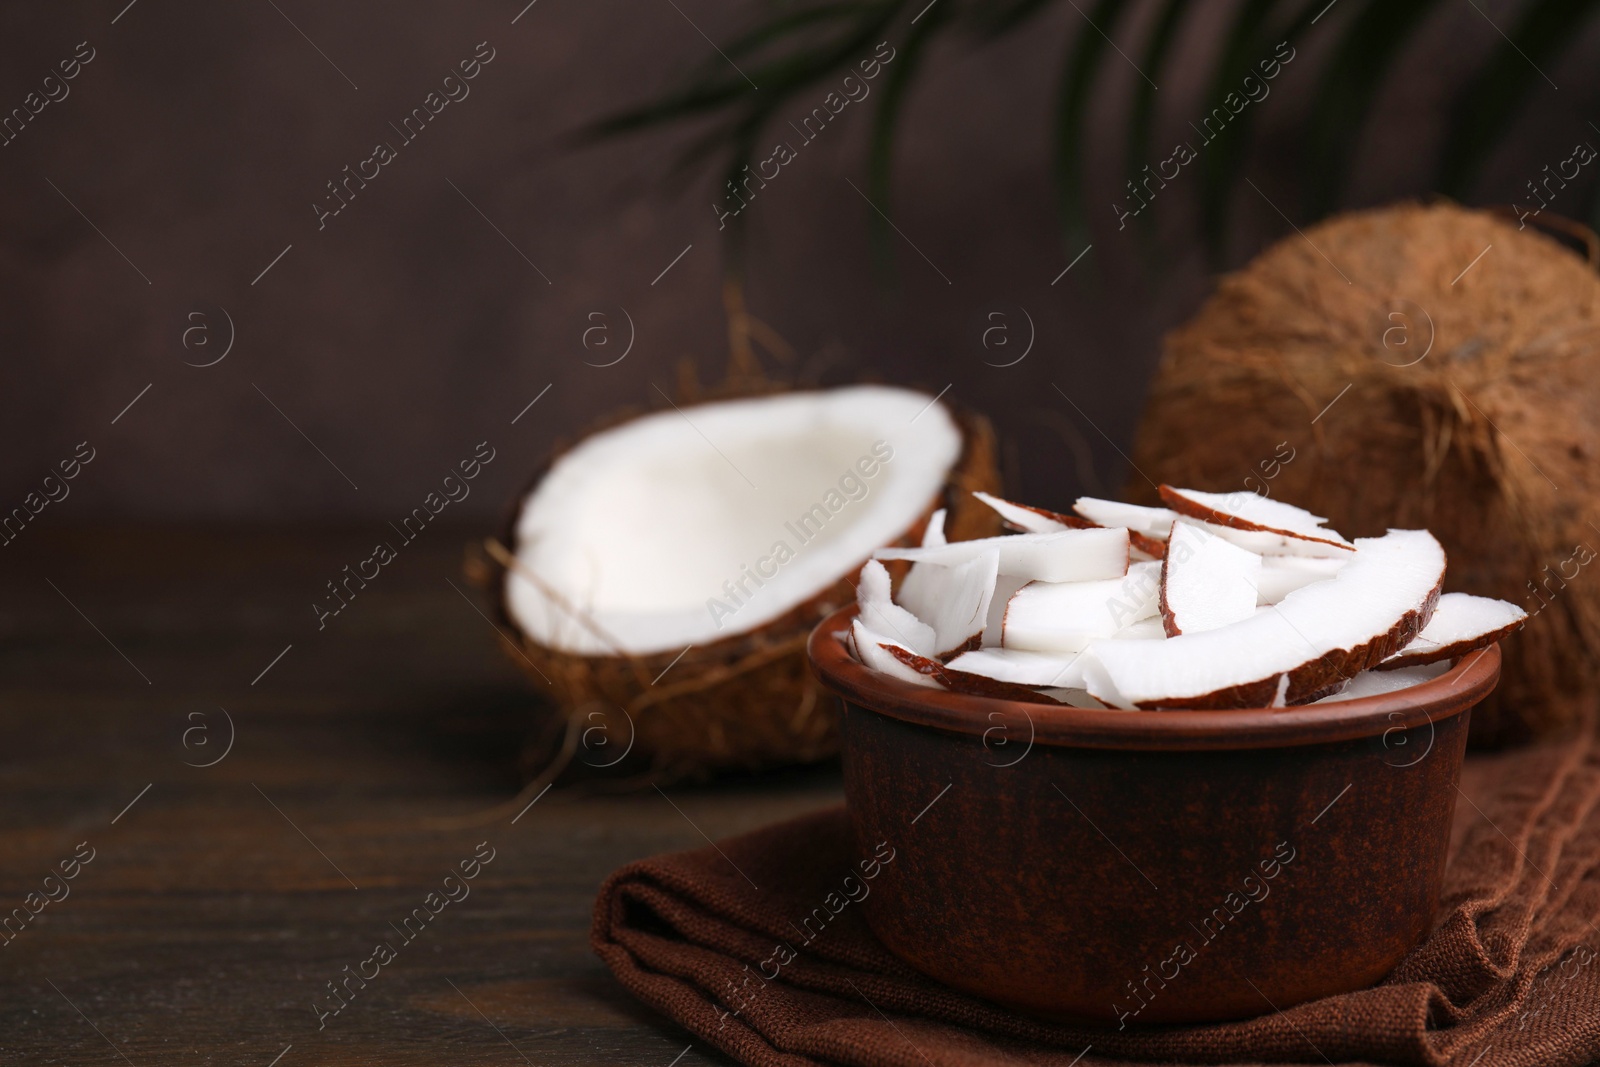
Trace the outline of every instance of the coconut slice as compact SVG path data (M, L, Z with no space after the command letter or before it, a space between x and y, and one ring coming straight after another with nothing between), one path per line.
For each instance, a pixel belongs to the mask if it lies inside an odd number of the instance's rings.
M1165 639L1166 635L1162 618L1158 613L1150 617L1129 624L1112 635L1112 640L1154 640Z
M1029 533L1047 533L1070 529L1107 528L1120 526L1127 529L1133 551L1148 559L1160 559L1164 554L1165 528L1159 538L1121 522L1102 523L1078 516L1048 510L1001 499L983 492L975 492L974 496L995 510L1009 528ZM1170 516L1166 509L1138 509L1145 511L1157 511ZM1137 508L1133 505L1116 505L1125 508Z
M898 661L902 670L910 671L940 687L965 694L1033 703L1055 704L1059 702L1030 688L998 681L990 678L953 669L932 658L921 656L900 645L891 642L879 644L880 649Z
M1338 692L1314 701L1319 704L1345 701L1381 695L1402 690L1438 677L1449 669L1449 664L1427 664L1429 665L1401 667L1396 669L1370 670L1359 673Z
M1129 544L1126 529L1083 529L1044 534L1023 534L954 542L941 546L921 548L884 548L873 553L874 558L881 560L906 560L952 566L968 562L991 550L999 550L999 573L1052 582L1070 582L1112 578L1127 573Z
M1290 592L1307 585L1334 577L1350 557L1346 552L1337 558L1323 558L1302 556L1270 555L1261 557L1262 564L1257 585L1258 605L1273 605L1282 601Z
M965 563L949 567L926 564L921 565L935 568L930 584L934 594L925 618L935 633L934 654L941 659L979 646L986 626L991 601L998 576L999 552L991 550Z
M1162 498L1175 512L1239 534L1267 535L1254 537L1224 536L1253 551L1287 551L1295 554L1316 555L1354 551L1354 546L1335 531L1324 528L1326 519L1303 509L1250 492L1216 494L1161 485L1159 489Z
M994 593L991 599L985 628L980 643L981 648L999 647L1002 643L1005 612L1011 596L1028 583L1029 579L1021 577L1001 574L996 580Z
M1459 593L1449 593L1441 596L1432 618L1412 642L1377 666L1379 671L1389 671L1458 658L1466 653L1488 646L1520 628L1528 617L1522 609L1505 601Z
M909 683L932 688L944 688L931 675L910 666L904 656L918 661L926 659L891 638L873 632L858 618L852 621L852 650L863 665Z
M897 602L919 618L931 616L942 582L939 573L943 568L932 563L916 563L911 566L901 582ZM925 548L939 547L947 543L944 528L947 511L942 508L935 511L930 517L924 531L921 545Z
M963 653L946 664L951 669L1021 686L1036 687L1072 688L1082 686L1082 671L1079 654L1054 655L1006 648L986 648Z
M1176 512L1163 507L1150 507L1091 497L1080 497L1074 504L1074 512L1096 525L1107 527L1124 527L1158 541L1166 541L1172 522L1178 517Z
M1262 558L1215 535L1188 521L1173 522L1160 579L1160 609L1167 637L1216 629L1251 617L1256 611Z
M1153 616L1159 611L1160 564L1155 562L1132 563L1125 578L1072 582L1033 582L1017 591L1007 605L1001 641L1006 648L1049 653L1081 652L1093 639L1109 637L1130 623Z
M1071 529L1093 528L1102 525L1078 517L1005 500L978 490L973 495L994 510L1008 527L1026 533L1051 533Z
M920 392L864 386L710 403L660 411L589 436L556 460L522 504L515 528L515 566L507 570L504 607L511 621L530 641L564 654L609 657L672 653L760 630L827 592L879 547L897 541L932 508L963 451L963 433L947 409Z
M1068 706L1094 710L1124 710L1109 707L1096 699L1085 690L1080 688L1053 688L1041 690L1042 694Z
M1429 532L1392 530L1384 537L1357 540L1354 557L1329 581L1310 584L1287 595L1282 603L1231 625L1159 641L1110 641L1097 643L1085 668L1086 688L1101 702L1147 709L1179 708L1212 709L1265 706L1275 698L1281 674L1289 677L1285 703L1299 704L1339 681L1374 666L1405 645L1426 625L1433 612L1445 569L1445 552Z
M935 655L939 648L936 628L920 619L910 611L894 603L891 594L891 580L886 568L876 561L868 561L861 570L857 586L859 618L866 628L873 632L892 636L907 648L922 655Z

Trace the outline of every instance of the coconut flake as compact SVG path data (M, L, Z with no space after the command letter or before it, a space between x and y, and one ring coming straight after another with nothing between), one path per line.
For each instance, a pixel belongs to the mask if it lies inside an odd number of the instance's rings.
M1520 628L1528 617L1524 610L1505 601L1459 593L1449 593L1441 596L1432 618L1412 642L1378 665L1376 669L1386 671L1455 659L1469 652L1488 646Z
M1046 534L1022 534L954 542L941 546L921 548L884 548L874 553L874 558L881 560L906 560L954 566L967 562L991 550L999 550L999 573L1051 582L1081 581L1112 578L1127 573L1129 544L1126 529L1078 529Z
M1396 692L1437 678L1449 670L1450 665L1446 663L1431 664L1361 672L1348 682L1341 691L1313 702L1319 704L1340 702Z
M1053 704L1058 702L1029 688L998 681L982 676L953 669L932 658L921 656L899 645L890 643L881 646L882 650L900 662L904 668L933 681L938 685L949 690L970 695L1032 703Z
M986 624L979 647L995 647L1002 645L1004 619L1007 606L1011 596L1028 583L1028 578L1001 574L996 580L994 593L990 602Z
M996 512L1007 526L1024 533L1049 533L1072 529L1092 528L1101 525L1077 517L1002 499L981 491L976 491L972 494Z
M1077 515L1067 514L1004 500L982 492L974 492L975 496L998 513L1007 527L1027 533L1048 533L1071 529L1114 528L1119 527L1127 529L1132 551L1140 560L1162 559L1165 549L1166 526L1161 527L1159 536L1148 534L1144 527L1155 521L1149 516L1139 516L1140 527L1127 522L1101 522ZM1079 504L1089 501L1097 505L1109 505L1121 511L1107 511L1102 513L1118 517L1132 517L1132 512L1158 513L1167 517L1165 522L1169 525L1174 514L1166 509L1141 508L1136 505L1121 505L1108 501L1098 501L1093 498L1080 498Z
M1258 605L1275 605L1291 592L1307 585L1334 577L1351 556L1347 553L1341 553L1339 558L1326 558L1284 555L1268 555L1261 558L1261 569L1257 586Z
M1333 580L1310 584L1287 595L1281 604L1232 625L1157 642L1113 641L1097 643L1085 668L1086 689L1105 703L1149 709L1174 708L1209 709L1264 706L1275 696L1279 675L1289 675L1286 703L1298 704L1343 679L1376 665L1412 639L1432 615L1445 569L1444 551L1429 532L1393 530L1383 537L1357 540L1355 555Z
M1176 512L1164 507L1150 507L1091 497L1079 497L1074 505L1074 511L1088 521L1103 527L1124 527L1158 541L1166 541L1173 521L1178 517Z
M1255 613L1263 558L1228 542L1189 522L1176 520L1172 526L1160 580L1160 609L1167 636L1211 630L1250 618Z
M1003 682L1032 687L1074 688L1082 685L1082 674L1079 654L1055 655L1004 648L986 648L963 653L948 662L948 666L953 669Z
M902 580L897 600L899 604L920 618L931 615L942 581L939 576L940 566L929 563L914 563ZM924 531L921 545L925 548L941 547L947 543L944 531L946 512L943 508L937 510L930 516Z
M910 667L894 650L898 650L908 656L923 659L914 652L898 642L870 630L858 617L852 624L852 637L855 651L863 665L904 681L929 688L944 688L929 675Z
M999 552L991 550L968 562L951 567L940 567L937 594L926 620L933 628L935 634L934 653L941 659L979 646L985 628L998 575Z
M891 580L887 570L880 562L870 560L862 567L857 587L858 617L868 629L876 633L891 635L909 649L923 655L934 655L938 650L937 631L935 626L923 621L910 611L894 603L891 596Z
M1008 602L1001 639L1005 647L1031 651L1055 653L1083 651L1093 639L1109 637L1127 625L1156 614L1159 610L1160 564L1153 562L1132 563L1125 578L1072 582L1033 582L1017 591Z
M1327 519L1300 508L1250 492L1217 494L1162 485L1158 489L1164 501L1174 510L1184 515L1238 534L1264 534L1268 537L1227 537L1243 547L1260 552L1277 550L1309 555L1326 555L1333 551L1352 552L1355 547L1335 531L1324 528ZM1309 542L1304 547L1295 542Z

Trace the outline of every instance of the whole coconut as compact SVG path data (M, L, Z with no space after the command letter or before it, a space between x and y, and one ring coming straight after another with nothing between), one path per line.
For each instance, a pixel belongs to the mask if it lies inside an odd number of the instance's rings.
M1523 632L1507 640L1504 678L1496 694L1473 714L1477 743L1505 742L1548 731L1576 717L1600 675L1600 568L1590 568L1600 541L1595 519L1594 431L1600 423L1600 280L1592 266L1547 236L1494 214L1445 205L1403 205L1343 215L1276 243L1237 273L1225 277L1197 317L1168 336L1135 448L1132 496L1156 503L1151 481L1215 490L1247 489L1310 508L1347 536L1371 536L1391 527L1427 527L1449 551L1449 587L1521 603L1533 616Z

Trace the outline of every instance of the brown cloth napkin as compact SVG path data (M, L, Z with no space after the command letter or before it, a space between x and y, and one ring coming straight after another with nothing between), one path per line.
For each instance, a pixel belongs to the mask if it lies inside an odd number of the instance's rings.
M838 889L855 864L844 811L830 809L695 851L651 858L621 868L606 881L596 902L593 947L628 990L746 1065L779 1067L971 1067L1018 1064L1085 1067L1104 1063L1409 1064L1461 1067L1557 1067L1586 1064L1600 1055L1600 858L1600 755L1588 737L1491 758L1479 804L1462 793L1460 803L1478 810L1450 865L1434 934L1377 987L1299 1005L1247 1021L1201 1026L1106 1029L1048 1023L995 1006L926 979L887 952L871 935L856 903L847 902L821 931L793 925Z

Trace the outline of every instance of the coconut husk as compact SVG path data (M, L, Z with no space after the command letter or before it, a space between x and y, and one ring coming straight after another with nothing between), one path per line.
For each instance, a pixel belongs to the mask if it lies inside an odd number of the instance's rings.
M1134 452L1130 497L1156 503L1155 481L1216 491L1259 491L1324 514L1346 536L1373 536L1390 527L1431 529L1448 550L1448 588L1511 600L1534 615L1523 632L1508 638L1502 685L1473 715L1474 742L1506 742L1549 731L1577 715L1576 695L1592 692L1600 671L1600 576L1582 569L1600 543L1595 512L1594 430L1600 417L1600 289L1594 266L1556 241L1501 215L1444 204L1408 204L1340 216L1276 243L1239 272L1226 276L1197 316L1168 335Z
M810 632L820 620L855 599L855 567L832 586L768 625L706 645L648 655L581 656L546 647L522 634L505 609L506 569L518 566L512 552L516 514L526 496L550 468L547 463L518 498L501 538L487 543L474 568L496 603L499 620L512 637L512 658L560 708L569 725L554 764L543 754L533 784L541 786L583 749L589 766L606 766L625 750L642 783L705 777L724 771L761 769L814 762L835 755L839 750L837 701L826 695L811 673L803 650ZM971 493L999 491L994 429L985 417L957 410L952 412L963 433L964 450L940 494L894 544L918 544L933 510L946 508L946 535L954 541L999 534L999 518ZM727 291L731 358L727 378L712 388L701 387L688 363L680 369L676 403L686 404L773 394L796 388L766 375L754 354L753 340L779 360L793 357L776 333L744 311L741 291L731 283ZM587 435L630 420L653 409L630 408L613 412L580 437L557 447L550 463ZM889 564L898 578L909 566ZM582 621L581 607L571 606L573 617Z

